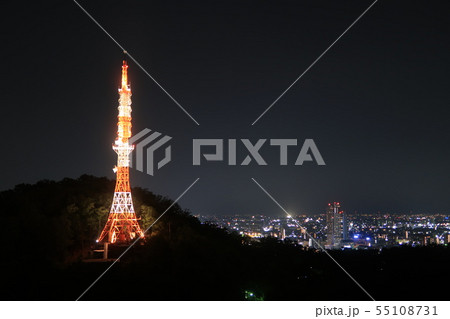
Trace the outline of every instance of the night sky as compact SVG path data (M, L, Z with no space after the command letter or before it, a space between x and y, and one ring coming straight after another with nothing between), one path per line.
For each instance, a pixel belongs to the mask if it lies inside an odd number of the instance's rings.
M180 202L181 206L199 214L282 214L281 210L250 180L254 176L288 211L300 213L322 213L329 201L340 201L347 212L449 212L450 120L450 1L380 0L308 73L253 126L252 122L373 2L369 0L295 1L147 1L82 1L80 3L169 92L184 106L201 125L196 125L138 66L129 60L129 73L133 94L133 133L148 128L172 136L172 161L153 176L131 170L131 185L145 187L156 193L175 198L199 176L199 181ZM0 130L3 137L1 190L8 189L19 183L33 183L42 179L75 178L85 173L112 178L116 155L111 147L116 135L117 105L122 59L122 50L72 1L18 3L10 1L2 11L2 123ZM289 166L278 166L279 149L264 144L261 153L269 165L229 166L225 163L209 162L197 167L192 166L192 138L247 138L255 142L260 138L314 139L327 165L319 166L312 162L294 166L300 147L289 148ZM241 162L247 154L242 149L238 156Z

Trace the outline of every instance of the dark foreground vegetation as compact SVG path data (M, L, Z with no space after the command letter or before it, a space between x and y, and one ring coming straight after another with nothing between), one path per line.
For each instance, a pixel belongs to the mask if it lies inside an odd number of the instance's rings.
M166 215L158 221L148 234L146 241L135 246L83 296L82 300L239 300L252 299L277 300L367 300L368 296L324 253L305 249L271 239L255 242L210 225L203 224L175 204ZM1 273L1 300L75 300L108 267L108 263L83 263L106 220L111 203L114 182L107 179L84 175L77 179L65 179L59 182L42 181L34 185L18 185L14 189L0 193L1 235L2 248L0 261ZM333 256L376 300L444 300L448 297L442 293L449 284L450 249L442 246L417 248L408 247L365 251L332 251ZM145 189L133 188L135 207L144 227L148 226L171 204L171 200L155 195Z

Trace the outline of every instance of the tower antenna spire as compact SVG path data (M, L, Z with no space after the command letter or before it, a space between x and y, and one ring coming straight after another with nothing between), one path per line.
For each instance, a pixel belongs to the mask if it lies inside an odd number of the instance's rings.
M122 70L122 74L121 89L119 89L119 94L122 94L120 90L124 91L128 90L130 92L129 95L130 97L131 95L131 89L129 88L128 81L128 75L127 70L128 72L127 55L127 51L124 50L123 52L124 54L123 59ZM130 99L130 103L131 105L131 101ZM131 109L130 107L130 111L131 113ZM122 95L121 96L122 99Z

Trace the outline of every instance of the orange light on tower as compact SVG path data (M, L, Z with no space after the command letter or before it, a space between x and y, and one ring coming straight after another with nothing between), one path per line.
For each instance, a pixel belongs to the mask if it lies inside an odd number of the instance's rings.
M125 58L122 67L122 77L121 86L119 89L119 96L117 137L113 145L113 150L117 153L118 157L117 165L113 169L116 174L116 183L112 206L105 226L97 242L119 243L128 243L138 237L144 238L144 233L140 227L134 210L129 179L129 156L135 147L129 144L129 139L131 136L131 110L131 89L128 83L128 66Z

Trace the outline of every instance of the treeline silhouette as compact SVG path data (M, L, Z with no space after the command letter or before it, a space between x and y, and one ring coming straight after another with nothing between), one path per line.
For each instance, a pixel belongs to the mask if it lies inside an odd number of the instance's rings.
M268 237L258 242L209 224L203 224L176 203L148 232L145 241L134 246L83 296L82 300L369 300L368 296L323 252L310 250ZM33 185L21 184L11 190L0 192L1 233L2 247L0 266L2 270L1 300L76 300L110 264L83 262L89 255L109 213L115 182L105 178L84 175L77 179L64 179L60 181L41 181ZM377 300L445 300L447 296L438 292L449 283L448 270L450 259L450 249L442 246L416 248L408 247L363 251L334 251L329 253ZM144 230L172 204L171 200L141 188L133 188L133 197L135 208Z

